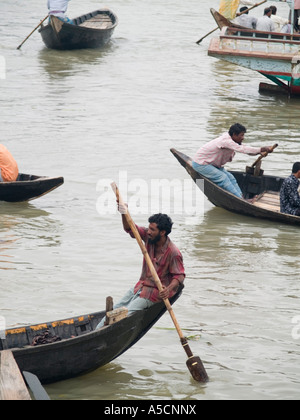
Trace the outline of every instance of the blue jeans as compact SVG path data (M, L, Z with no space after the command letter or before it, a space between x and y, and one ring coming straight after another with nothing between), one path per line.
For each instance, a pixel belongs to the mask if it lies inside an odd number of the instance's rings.
M63 22L65 23L72 24L73 26L74 22L74 21L67 17L62 18L64 17L55 16ZM49 25L51 23L51 19L49 16L49 23L48 21Z
M129 315L134 312L142 310L147 309L155 304L156 303L144 298L140 298L141 289L135 295L134 292L134 288L131 288L125 295L117 304L113 306L113 309L116 309L120 307L126 307L128 310L128 315ZM104 317L97 326L96 330L101 328L104 326L105 318L106 317Z
M193 161L192 164L193 169L219 186L223 189L231 193L240 198L242 198L242 192L234 176L223 168L217 168L212 165L201 165Z

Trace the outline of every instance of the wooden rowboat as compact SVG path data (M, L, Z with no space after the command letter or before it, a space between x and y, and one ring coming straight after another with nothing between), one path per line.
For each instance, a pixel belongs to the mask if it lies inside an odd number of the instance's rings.
M54 178L37 176L24 174L19 174L17 181L13 182L0 182L0 201L13 202L21 202L30 201L37 198L42 196L52 191L60 186L64 183L64 177L58 177Z
M108 43L118 23L118 17L110 10L104 8L78 17L73 20L74 24L66 23L51 14L50 21L46 26L42 26L39 31L46 46L51 49L66 50L92 48L98 48L103 46Z
M166 311L165 303L158 303L146 310L138 311L115 323L96 330L94 329L105 315L105 311L81 316L63 320L5 330L5 339L0 340L0 350L11 350L21 372L27 371L37 376L42 383L51 383L80 375L105 365L121 355L145 335L148 331L162 316ZM58 337L62 340L38 346L31 346L35 336L43 334L46 330L53 336ZM172 305L181 295L182 287L170 301Z
M193 180L202 191L211 203L228 211L239 214L282 223L286 223L294 225L300 225L300 217L286 214L280 212L280 191L284 178L275 176L261 175L257 176L244 172L230 171L235 177L241 189L245 199L241 199L219 187L208 179L204 177L194 170L192 166L192 159L188 156L172 148L171 151L175 157L186 170ZM252 199L256 197L252 203L246 199Z

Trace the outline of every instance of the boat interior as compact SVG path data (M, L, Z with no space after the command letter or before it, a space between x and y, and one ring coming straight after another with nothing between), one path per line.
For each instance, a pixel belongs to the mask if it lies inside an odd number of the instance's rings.
M109 11L95 11L81 16L77 18L73 19L75 25L88 28L95 29L106 29L111 27L114 23L113 17Z
M17 180L18 182L27 181L33 181L39 179L44 177L42 177L33 175L25 174L20 173L18 176Z
M273 211L280 212L280 190L284 179L279 177L271 176L255 176L251 174L247 173L237 172L232 172L236 179L243 193L243 196L247 199L253 199L252 204L258 207Z
M105 311L95 313L58 321L33 325L10 329L6 330L6 339L0 339L0 351L8 349L32 347L39 337L41 338L45 338L45 332L49 337L49 343L51 342L51 338L58 338L58 341L74 338L93 331L101 320L105 315ZM41 344L47 344L46 342Z

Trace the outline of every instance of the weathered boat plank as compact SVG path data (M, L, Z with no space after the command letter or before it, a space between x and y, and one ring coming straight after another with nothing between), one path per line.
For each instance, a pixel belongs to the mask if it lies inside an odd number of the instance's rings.
M0 400L31 400L31 398L27 388L17 364L15 360L12 352L8 350L0 351Z

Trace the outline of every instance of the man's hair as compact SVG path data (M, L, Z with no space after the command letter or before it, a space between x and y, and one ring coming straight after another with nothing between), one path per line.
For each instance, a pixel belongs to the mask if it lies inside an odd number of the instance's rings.
M249 12L248 7L244 7L246 6L240 8L240 13L244 12L246 12L242 14L248 14ZM247 11L247 12L244 11L248 10Z
M277 10L276 6L271 6L269 7L271 10L273 15L276 15L277 11Z
M295 162L297 163L294 163L292 171L293 174L298 173L296 172L300 171L300 162Z
M162 231L162 230L166 232L166 236L168 236L172 229L173 222L169 216L165 214L159 213L160 214L155 214L150 217L148 221L150 222L148 223L156 223L159 230Z
M272 9L269 7L268 7L264 9L264 15L266 15L271 12L272 12Z
M242 133L246 133L247 130L246 129L244 126L238 123L237 123L233 125L232 125L229 130L229 134L232 138L232 135L238 135Z

